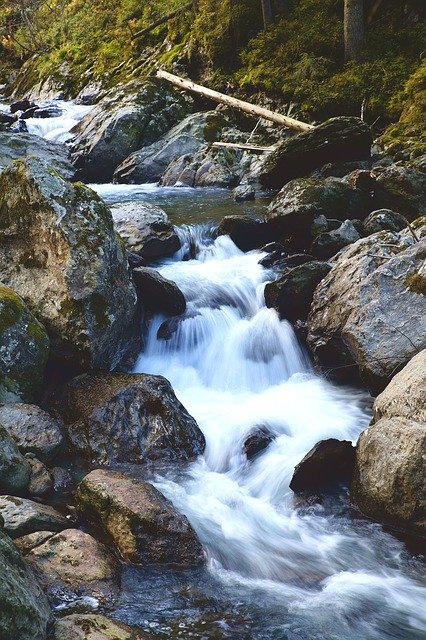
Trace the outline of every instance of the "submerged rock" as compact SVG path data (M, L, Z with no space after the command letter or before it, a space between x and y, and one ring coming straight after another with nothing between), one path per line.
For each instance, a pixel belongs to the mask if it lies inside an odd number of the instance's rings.
M265 450L274 439L274 435L265 427L258 427L251 432L245 440L243 446L244 452L248 460L252 460L260 453Z
M0 531L0 635L3 640L46 640L47 627L51 617L51 611L47 600L28 565L22 557L8 536Z
M318 442L306 455L296 467L289 487L295 492L310 490L314 491L337 482L344 482L350 480L352 477L355 461L355 448L350 441L341 441L332 438Z
M186 517L178 513L170 502L152 485L139 479L131 478L119 473L103 470L95 470L88 474L80 484L76 495L77 505L87 518L101 525L111 537L124 558L133 562L147 564L169 564L187 567L201 565L204 559L202 547Z
M45 329L30 311L22 299L12 289L0 285L0 402L10 402L31 401L40 390L43 382L45 369L49 352L49 339ZM0 260L2 250L0 246Z
M136 295L130 278L125 251L116 238L110 210L93 191L81 184L70 184L53 169L37 159L29 158L0 174L0 279L16 290L45 325L51 339L51 350L54 357L75 367L79 370L89 368L108 370L118 367L123 360L136 352L139 338L136 323Z
M174 282L163 277L159 272L154 269L146 267L139 267L132 270L135 286L144 308L151 311L173 316L183 314L186 309L186 301L182 292Z
M154 640L154 636L128 626L99 614L73 614L57 620L55 624L54 640Z
M164 377L142 374L117 374L106 376L82 375L69 382L56 402L57 410L62 414L71 443L77 452L97 464L109 464L117 462L139 463L148 460L164 459L175 460L189 460L202 453L205 446L205 440L195 421L177 399L169 382Z
M20 537L38 531L60 531L69 525L68 520L52 507L29 500L8 495L0 496L0 514L4 520L4 529L9 536L13 538Z

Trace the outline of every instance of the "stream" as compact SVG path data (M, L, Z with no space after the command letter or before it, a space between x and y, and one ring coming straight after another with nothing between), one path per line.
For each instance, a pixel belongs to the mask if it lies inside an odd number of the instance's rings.
M156 336L166 317L154 316L134 371L162 375L169 379L180 401L196 419L208 443L204 455L191 464L162 471L148 471L150 480L187 516L203 544L207 559L206 567L179 572L155 567L123 566L123 594L112 615L118 619L139 626L159 638L286 640L424 640L426 633L424 563L384 528L351 512L347 486L311 502L298 500L288 486L295 466L318 440L332 437L355 441L371 418L370 401L362 391L334 386L315 374L306 350L298 341L289 322L280 321L275 311L264 306L263 287L275 274L259 265L261 251L242 253L227 236L214 237L218 219L235 212L255 213L263 203L235 205L225 190L162 188L153 185L91 185L110 203L145 199L164 208L177 228L183 246L179 252L155 265L164 276L176 282L187 299L187 313L166 341ZM275 436L270 445L249 463L243 451L244 440L257 427L265 428ZM46 119L38 133L59 141L66 139L68 123L54 122L57 134L53 135ZM76 111L68 109L63 117L78 120ZM196 257L191 259L189 248L196 249Z

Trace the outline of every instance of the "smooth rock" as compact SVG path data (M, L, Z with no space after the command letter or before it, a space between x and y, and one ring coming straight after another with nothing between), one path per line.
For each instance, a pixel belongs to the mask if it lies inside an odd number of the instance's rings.
M86 517L103 526L111 537L124 558L133 562L147 564L169 564L187 567L201 565L204 559L202 547L186 517L178 513L170 502L152 485L139 479L131 478L119 473L103 470L95 470L88 474L79 485L76 496L77 505Z
M169 382L164 377L142 374L115 374L106 376L83 375L76 378L67 384L56 403L58 411L62 413L70 440L76 451L97 464L109 464L117 462L138 463L151 459L190 460L202 453L205 446L205 440L195 421L177 399Z
M182 292L174 282L165 278L156 270L148 267L139 267L134 269L132 273L136 289L144 309L158 313L162 313L173 316L183 314L186 309L186 301Z
M7 430L2 426L0 421L0 491L5 492L20 493L26 489L30 480L31 472L31 468L28 462L19 451L15 442Z
M4 531L12 538L16 538L38 531L60 531L69 526L68 520L52 507L29 500L8 495L4 495L0 497L0 513L4 520Z
M274 435L267 428L263 427L258 427L251 432L247 437L244 442L243 447L244 452L248 460L252 460L260 453L265 450L274 439Z
M154 640L154 636L133 628L99 614L73 614L62 618L56 621L55 625L54 640Z
M310 490L316 491L316 490L338 482L344 482L350 480L352 477L355 461L355 448L350 441L342 441L332 438L333 439L322 440L313 447L296 467L289 487L295 492Z

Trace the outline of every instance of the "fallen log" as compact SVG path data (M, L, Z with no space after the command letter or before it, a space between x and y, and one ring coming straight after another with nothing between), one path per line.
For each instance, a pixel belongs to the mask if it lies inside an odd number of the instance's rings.
M159 26L165 23L192 8L194 5L193 0L167 14L161 17L146 27L136 32L132 35L132 39L140 37L150 32Z
M307 131L313 129L313 125L296 120L256 105L232 97L210 89L201 85L196 84L190 81L162 70L157 71L157 77L164 79L170 82L181 89L195 93L212 100L240 110L253 116L260 117L286 127L300 131Z
M224 147L245 150L260 153L267 152L271 152L275 150L276 146L261 146L244 143L237 143L219 142L215 142L211 145L214 147Z

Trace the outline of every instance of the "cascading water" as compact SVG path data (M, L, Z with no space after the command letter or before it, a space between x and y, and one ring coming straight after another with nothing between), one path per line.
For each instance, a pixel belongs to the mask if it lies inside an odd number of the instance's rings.
M254 599L261 598L267 612L272 600L283 613L281 632L268 630L268 620L253 628L247 638L372 638L424 639L426 631L426 614L422 605L425 592L420 580L421 567L407 561L403 545L381 530L378 525L350 519L346 506L324 505L295 507L289 484L294 467L317 441L331 437L354 440L370 419L361 394L335 388L315 375L289 324L263 305L263 285L272 275L258 264L261 253L242 254L228 237L220 237L213 241L207 225L180 230L183 249L159 268L162 274L178 283L188 301L185 319L175 325L159 315L152 320L146 346L134 370L167 376L179 398L196 419L207 440L205 455L192 465L183 479L156 476L156 484L191 521L206 549L210 571L227 588L251 589ZM266 427L275 437L273 443L250 463L243 452L243 442L255 427ZM196 248L196 259L188 259Z

